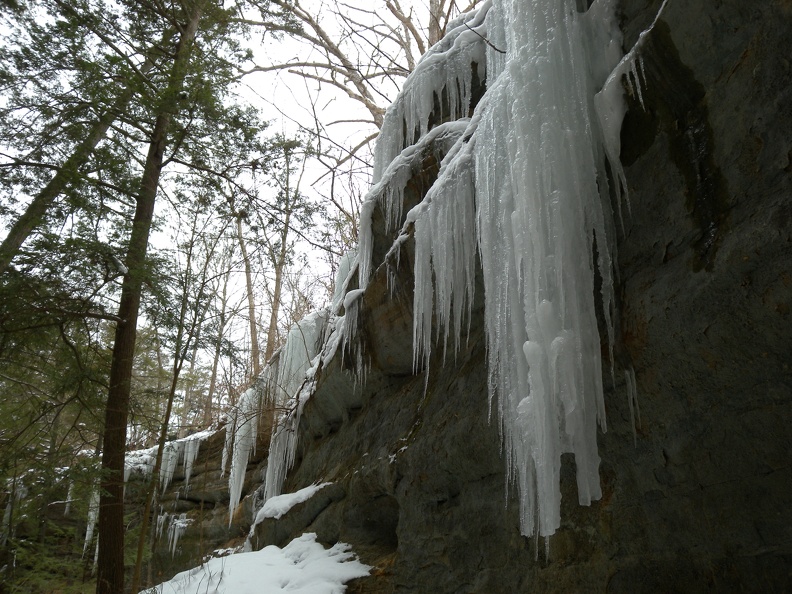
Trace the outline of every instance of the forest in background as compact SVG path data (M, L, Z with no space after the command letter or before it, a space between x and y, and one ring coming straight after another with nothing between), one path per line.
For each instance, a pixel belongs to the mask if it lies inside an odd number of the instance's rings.
M149 522L125 515L123 504L123 451L155 445L219 424L282 342L290 326L308 312L328 304L339 257L356 245L358 208L368 188L374 142L385 110L420 56L442 36L448 21L469 8L448 0L350 5L336 0L305 6L296 0L210 1L3 0L0 6L0 223L0 472L3 521L0 531L0 591L116 591L138 586L144 554L136 551ZM104 543L96 562L83 552L85 522L75 522L70 532L52 524L45 511L69 483L71 514L83 519L95 484L101 484L98 536Z

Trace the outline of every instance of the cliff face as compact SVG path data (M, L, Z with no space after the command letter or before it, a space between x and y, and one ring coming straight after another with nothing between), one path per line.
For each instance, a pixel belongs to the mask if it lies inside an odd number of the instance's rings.
M691 2L621 0L619 12L626 50L648 29L641 46L641 98L632 93L621 132L621 154L631 202L614 226L618 270L615 362L605 361L607 432L598 435L603 498L584 508L577 504L574 459L563 457L561 527L547 542L520 536L515 489L508 487L497 418L488 401L486 349L482 315L484 292L479 276L468 336L458 351L436 348L426 368L413 373L412 326L414 245L410 239L390 249L396 234L385 233L387 213L374 208L372 276L357 307L358 341L317 373L315 391L301 414L297 460L282 489L287 493L321 480L334 483L278 520L266 520L257 526L253 546L282 545L303 532L316 532L323 543L346 542L375 570L349 587L357 592L678 591L724 590L783 591L792 588L792 468L791 273L792 251L792 71L792 5L786 0ZM415 159L404 195L405 211L419 202L436 178L444 147L433 145ZM634 434L625 369L634 368L641 415ZM349 369L359 354L368 367L362 376Z

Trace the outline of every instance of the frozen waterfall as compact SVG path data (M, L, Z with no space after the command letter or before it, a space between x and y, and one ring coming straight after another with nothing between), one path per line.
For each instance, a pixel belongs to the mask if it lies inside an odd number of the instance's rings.
M612 304L612 268L607 229L611 224L606 159L612 171L621 172L613 145L624 111L620 91L598 94L621 58L620 36L610 2L598 0L583 13L572 0L494 0L467 17L428 56L429 66L420 65L387 115L378 145L377 176L385 175L384 162L397 161L412 149L402 130L427 132L432 95L442 96L444 88L462 89L452 100L457 116L464 116L471 68L485 72L487 90L462 134L445 157L438 178L422 202L408 214L404 232L414 224L415 249L414 346L416 361L428 362L437 337L445 347L450 337L458 347L473 295L477 252L483 271L491 403L498 411L509 478L519 486L522 534L550 535L560 526L560 455L574 453L579 503L586 505L600 497L596 427L605 427L599 334L595 314L595 270L603 277L601 301L608 326ZM441 337L432 336L433 313L440 327ZM444 74L423 75L424 68L441 68Z

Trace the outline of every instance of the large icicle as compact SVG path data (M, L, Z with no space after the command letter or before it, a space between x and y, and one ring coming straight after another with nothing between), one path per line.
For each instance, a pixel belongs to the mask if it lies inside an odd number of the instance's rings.
M367 285L371 271L371 251L373 243L371 218L377 205L384 210L387 233L392 230L401 222L404 189L412 177L421 170L424 158L430 150L434 152L434 156L439 160L450 151L467 127L467 118L461 121L452 121L438 125L421 138L417 143L409 146L400 152L390 163L380 177L380 181L370 189L361 208L359 229L360 233L358 255L359 284L362 288Z
M164 446L159 476L162 492L164 494L172 480L180 457L181 457L183 444L177 441L166 442Z
M619 33L609 3L599 0L589 9L589 16L579 14L573 0L501 0L488 11L485 26L489 36L487 92L463 138L444 161L438 180L423 202L408 217L416 226L414 347L417 357L429 358L433 310L446 340L450 328L459 341L463 316L472 299L475 247L470 238L477 231L485 293L485 316L491 396L497 403L510 479L516 481L520 491L521 529L524 534L551 535L560 524L560 455L569 452L575 455L579 502L584 505L600 497L596 435L597 420L605 429L599 336L595 316L594 277L597 266L603 278L603 299L607 321L611 303L611 265L600 188L608 192L604 174L605 142L592 99L619 58L612 49ZM391 142L383 141L387 155Z
M261 408L261 390L257 387L251 387L242 394L237 405L234 417L234 425L226 428L233 432L233 443L231 455L231 466L229 474L229 526L231 523L235 510L240 498L249 457L255 445L259 416Z
M507 58L483 110L478 136L491 141L476 143L476 187L479 221L479 234L486 299L485 309L490 371L498 401L507 455L521 494L521 532L551 535L560 524L560 454L571 451L575 457L579 503L586 505L601 496L596 437L597 420L605 427L599 336L596 323L594 293L594 241L610 278L604 216L597 182L602 141L591 101L597 89L591 79L586 40L589 35L573 1L537 0L531 3L504 1L497 13L504 23ZM612 14L593 24L618 32ZM609 308L609 292L603 301Z
M170 519L170 524L168 528L168 547L173 558L174 556L180 539L188 527L192 522L192 520L188 518L186 513L181 513L177 518L174 514Z
M192 436L183 439L184 444L182 454L185 476L185 487L189 487L190 477L191 479L193 465L199 451L202 440L200 437Z
M312 378L307 378L314 360L320 354L329 315L326 309L310 315L296 324L290 331L282 351L278 372L278 382L281 392L276 403L282 413L273 428L266 473L264 497L265 502L272 496L280 494L286 473L293 463L297 442L299 422L303 407L311 393Z
M229 480L230 501L229 506L229 526L239 502L249 456L255 445L257 427L262 409L262 397L265 404L281 411L290 411L273 427L267 470L267 485L279 490L286 472L285 468L291 465L296 441L296 430L287 431L283 428L294 423L294 416L302 405L297 405L299 392L315 357L319 351L329 316L327 309L309 315L294 325L288 335L286 341L270 364L266 366L256 387L248 390L241 398L227 430L233 431Z

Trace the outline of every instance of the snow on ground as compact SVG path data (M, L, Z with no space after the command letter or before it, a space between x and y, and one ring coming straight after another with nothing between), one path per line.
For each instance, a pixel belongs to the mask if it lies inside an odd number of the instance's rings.
M342 594L346 589L345 583L350 580L368 575L370 567L359 562L348 544L338 543L327 550L317 541L315 533L306 533L292 541L282 549L273 545L259 551L236 554L211 560L199 567L178 574L169 581L141 592L141 594L276 594L282 592L293 594Z

